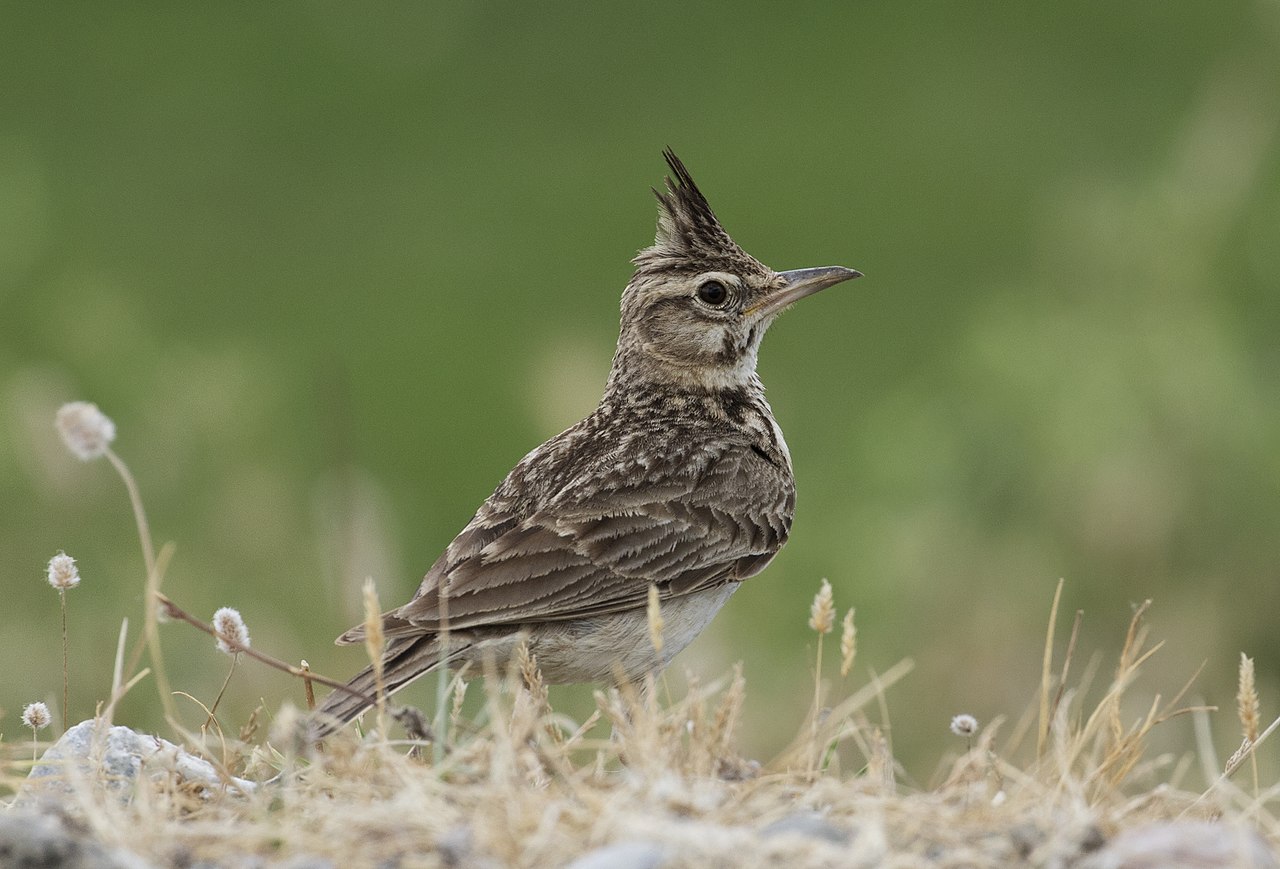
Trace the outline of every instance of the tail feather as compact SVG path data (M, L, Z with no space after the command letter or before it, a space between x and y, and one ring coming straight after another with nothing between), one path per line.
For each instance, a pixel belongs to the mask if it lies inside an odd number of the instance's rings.
M436 635L421 635L392 640L384 654L382 684L386 696L396 692L421 676L433 671L441 664L440 645ZM377 684L373 667L369 664L346 683L359 694L337 689L333 690L313 713L310 728L313 738L322 738L336 731L359 715L373 704L377 691ZM461 655L470 644L450 642L448 660L452 661Z

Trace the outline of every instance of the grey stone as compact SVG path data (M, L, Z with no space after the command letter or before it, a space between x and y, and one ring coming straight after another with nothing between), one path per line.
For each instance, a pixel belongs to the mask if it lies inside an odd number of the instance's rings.
M652 842L635 841L617 843L601 847L587 853L570 863L565 869L657 869L665 861L665 850L659 845Z
M1008 834L1018 856L1023 859L1028 858L1047 838L1046 833L1035 822L1026 821L1018 824L1009 829Z
M88 720L69 728L56 743L48 749L28 775L15 800L16 806L32 806L44 800L75 794L78 786L88 785L93 793L110 793L125 802L130 798L136 777L143 770L155 780L171 775L183 784L201 784L208 792L219 792L228 786L248 793L257 787L256 783L236 778L224 779L210 763L159 737L141 734L122 726L107 727L103 722Z
M471 828L463 824L452 828L443 833L437 841L437 850L445 866L450 868L463 866L474 847L473 834Z
M1089 869L1215 869L1228 866L1240 869L1280 869L1280 864L1271 848L1256 831L1228 823L1190 822L1158 822L1126 830L1120 833L1080 865Z
M70 819L55 812L39 812L31 810L16 809L0 813L0 866L16 869L152 869L152 865L136 855L117 849L110 849L93 839L90 833Z
M271 869L337 869L337 865L331 859L313 855L296 855L281 861L270 863Z
M837 827L819 813L806 811L791 814L769 824L760 830L760 835L767 838L784 835L798 835L806 838L828 842L839 845L846 845L854 838L851 831Z

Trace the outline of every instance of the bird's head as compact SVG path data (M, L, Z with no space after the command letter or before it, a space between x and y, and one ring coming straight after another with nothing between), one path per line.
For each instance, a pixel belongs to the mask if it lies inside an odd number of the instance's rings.
M630 377L676 383L692 388L712 390L742 387L754 380L758 349L764 332L780 312L798 300L837 283L860 276L858 271L837 266L775 272L741 249L724 230L681 161L669 149L663 153L674 177L667 177L664 191L654 191L660 204L656 242L635 256L636 269L622 296L620 337L610 382Z

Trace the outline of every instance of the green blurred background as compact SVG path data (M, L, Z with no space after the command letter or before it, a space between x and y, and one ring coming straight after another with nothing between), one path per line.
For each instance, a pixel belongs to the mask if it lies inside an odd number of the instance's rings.
M1152 636L1167 640L1143 689L1171 694L1205 661L1195 694L1225 707L1213 720L1225 752L1238 743L1233 707L1238 653L1257 655L1265 718L1280 712L1280 301L1280 4L1226 0L1214 3L479 4L163 6L7 5L0 41L0 531L0 732L17 741L23 702L61 699L57 596L42 580L46 560L60 549L78 558L85 583L69 595L73 721L106 695L120 619L139 627L143 569L124 490L105 461L82 465L63 450L50 424L60 402L91 399L119 424L117 450L137 475L158 541L178 544L165 590L206 619L221 604L240 608L258 647L338 676L356 669L363 652L330 645L359 615L359 582L372 574L388 607L406 599L427 567L519 456L593 407L607 372L630 255L651 241L665 144L677 149L737 242L775 269L843 263L868 275L797 306L768 335L760 367L794 455L800 497L792 541L767 572L747 585L679 664L712 678L741 658L748 678L747 749L767 757L795 731L811 692L808 605L823 576L859 615L858 683L909 654L918 669L888 695L895 748L921 778L954 740L944 731L953 713L1018 716L1033 697L1052 588L1066 578L1060 642L1077 607L1086 611L1078 668L1096 651L1104 678L1113 666L1133 603L1153 597ZM170 624L163 635L173 683L209 703L228 665L202 634ZM225 700L228 723L300 693L290 681L253 664L240 669ZM163 729L150 682L133 692L117 719ZM566 688L559 702L582 711L590 695ZM189 727L204 717L179 700Z

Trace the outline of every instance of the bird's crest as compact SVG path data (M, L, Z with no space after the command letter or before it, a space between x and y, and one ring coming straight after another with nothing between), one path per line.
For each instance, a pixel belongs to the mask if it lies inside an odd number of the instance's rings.
M748 263L763 268L734 242L724 230L685 166L671 149L667 148L663 153L673 175L665 178L665 191L653 190L660 204L655 244L639 252L633 261L637 268L688 271L702 271L718 269L734 272Z

